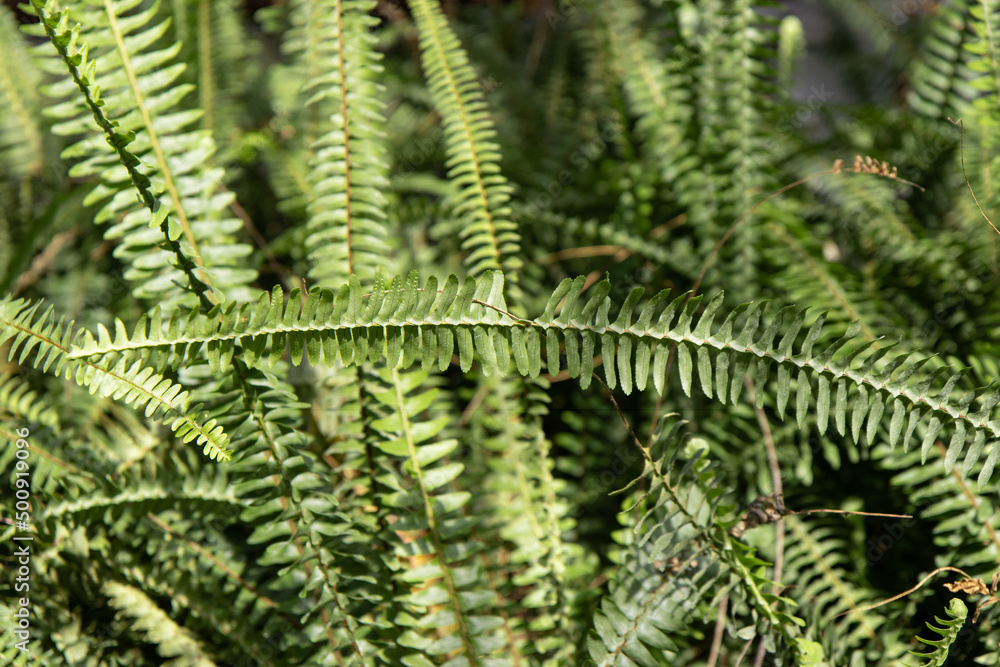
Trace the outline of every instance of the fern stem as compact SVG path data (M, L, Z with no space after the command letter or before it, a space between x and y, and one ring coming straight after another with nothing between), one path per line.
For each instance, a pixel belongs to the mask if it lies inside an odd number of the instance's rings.
M44 0L31 0L32 5L42 19L41 23L47 36L68 69L75 84L83 94L85 103L90 110L96 123L104 133L107 140L118 156L120 162L125 167L142 202L155 219L161 217L160 228L164 235L167 244L177 259L179 266L187 277L191 288L197 295L204 308L211 308L215 298L210 289L194 272L197 264L184 253L176 239L171 237L168 217L160 213L161 204L150 188L150 180L136 168L140 161L125 148L134 136L120 134L114 129L118 124L105 116L102 110L103 102L91 89L92 81L87 80L79 67L86 64L81 53L71 54L68 47L75 37L79 28L79 24L71 31L60 25L59 20L67 14L65 9L58 18L46 12Z

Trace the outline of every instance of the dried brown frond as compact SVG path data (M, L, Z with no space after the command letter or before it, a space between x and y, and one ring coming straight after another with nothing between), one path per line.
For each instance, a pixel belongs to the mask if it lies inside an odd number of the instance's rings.
M856 155L850 171L856 174L871 174L900 181L915 187L925 192L925 189L913 182L899 177L897 167L891 165L885 161L878 161L870 156L866 156ZM840 159L836 159L831 169L831 173L839 175L843 173L844 161Z

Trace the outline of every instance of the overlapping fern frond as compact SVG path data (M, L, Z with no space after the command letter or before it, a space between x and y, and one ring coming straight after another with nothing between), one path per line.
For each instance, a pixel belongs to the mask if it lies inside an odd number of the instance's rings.
M0 96L5 102L0 118L0 154L3 158L4 170L14 170L10 175L18 179L31 175L40 176L44 157L42 131L37 117L39 102L37 88L40 73L31 65L24 40L18 33L14 17L9 10L5 9L0 12L0 44L8 64L0 74Z
M723 501L723 494L714 492L707 496L694 479L700 476L705 487L711 486L712 473L706 469L703 450L686 452L692 456L679 472L673 469L684 451L683 423L675 420L667 426L655 448L648 452L644 474L649 476L652 487L641 499L630 498L627 504L632 511L642 514L630 522L630 528L619 532L617 539L623 546L623 557L609 591L596 612L588 643L590 656L601 665L630 664L645 665L669 665L676 656L684 639L693 640L690 621L709 599L723 594L730 584L726 579L730 573L713 552L707 531L712 523L723 518L714 516Z
M938 14L931 22L929 32L925 38L927 47L921 51L921 57L913 62L913 71L910 79L912 88L907 100L915 110L931 118L944 119L950 116L954 117L967 101L975 97L975 92L969 84L970 79L974 76L968 65L970 43L975 40L969 25L970 17L965 10L969 3L949 3L938 6Z
M169 664L179 667L214 667L215 663L210 659L209 655L196 639L182 627L177 625L154 601L150 599L140 590L126 584L114 581L107 581L103 587L103 591L109 598L113 606L120 610L123 616L130 617L132 626L149 641L157 646L157 651L163 658L173 658Z
M807 315L781 310L761 332L762 301L732 310L720 327L713 327L724 298L714 297L695 321L701 297L686 301L683 295L667 303L667 291L654 296L634 319L643 289L633 290L612 322L608 282L599 283L585 305L577 306L585 279L567 280L553 293L542 315L532 321L514 318L505 308L502 274L492 272L479 280L450 277L439 290L433 277L420 289L415 276L395 280L388 290L377 281L369 294L355 281L334 293L315 289L303 304L294 290L286 308L279 288L253 305L230 303L220 316L175 315L164 332L158 311L140 322L130 338L121 324L113 341L103 329L99 340L88 332L81 333L70 359L136 357L159 368L204 348L214 369L230 363L239 347L241 361L251 367L273 364L284 354L287 340L293 363L356 364L384 359L389 368L405 368L420 360L424 368L449 366L454 351L466 372L477 358L486 374L506 374L514 366L521 375L539 376L543 363L550 375L564 368L584 386L589 386L599 348L608 386L644 390L650 379L658 392L663 392L669 349L676 343L681 387L690 395L696 374L703 393L724 403L735 403L742 391L744 375L754 363L757 386L765 386L772 364L777 370L776 409L782 416L789 404L795 380L795 409L800 424L813 409L821 432L831 425L858 442L863 429L871 441L884 417L891 417L889 443L907 442L922 423L921 453L925 456L946 425L954 426L949 447L955 453L965 450L967 435L973 436L969 462L977 461L987 442L1000 435L990 417L1000 398L1000 391L950 398L963 373L952 373L943 387L933 386L944 367L911 381L927 360L904 354L881 363L893 346L860 345L838 355L861 331L857 323L824 350L812 350L823 328L823 318L816 319L798 344ZM979 477L980 486L990 480L1000 449L991 445L987 462ZM745 322L738 331L735 322L746 311Z
M0 302L0 338L13 339L9 355L20 363L28 361L39 370L67 377L90 390L145 410L146 416L163 421L185 442L194 440L211 458L229 458L228 437L214 419L209 419L198 407L190 404L188 392L179 385L138 361L130 362L123 357L101 363L73 360L67 357L74 334L72 323L56 319L51 307L38 314L40 304L31 304L19 299Z
M785 574L783 583L788 587L788 595L798 601L810 626L818 629L816 637L823 645L835 664L849 660L852 653L862 654L866 647L875 647L889 657L898 659L901 642L892 640L891 623L877 610L860 610L864 606L878 601L874 592L859 585L853 570L864 571L858 562L850 563L844 529L833 526L821 524L814 518L804 521L796 517L786 517L784 521L789 533L785 548Z
M43 22L32 27L52 107L39 112L36 66L21 62L22 42L0 38L8 69L0 79L0 261L13 294L0 301L0 343L11 347L0 380L0 436L14 441L30 425L30 449L0 448L0 472L30 477L31 527L0 522L1 537L32 533L33 662L82 665L195 664L497 666L734 664L737 660L812 666L891 662L912 647L931 587L874 610L861 609L935 566L963 567L988 580L1000 557L991 485L1000 455L996 351L1000 244L967 193L953 116L964 115L968 179L988 216L996 209L997 9L993 2L923 3L875 52L915 48L909 105L855 105L832 80L809 92L836 90L829 109L794 106L799 19L750 0L638 0L508 4L487 9L468 2L332 0L273 3L252 17L239 2L87 0L64 4L31 0ZM858 563L874 522L859 518L769 518L783 523L739 534L733 505L779 488L798 501L805 487L832 507L912 512L915 531L880 551L892 581ZM960 650L988 662L1000 636L989 607L968 643L957 604L922 661L937 665ZM855 152L888 160L927 190L828 167ZM876 10L823 2L838 34L877 35ZM66 145L71 177L56 185L46 150ZM109 227L102 240L78 205L97 180L89 200ZM266 273L240 235L244 225L268 258ZM29 662L2 634L0 656L14 665ZM207 457L178 441L197 440Z
M174 62L178 46L158 49L154 46L167 27L166 21L155 22L156 6L141 10L133 0L117 3L88 2L74 9L85 26L86 42L81 43L79 24L72 28L66 22L69 15L56 13L57 4L36 2L33 6L46 17L42 24L74 77L52 85L48 91L56 98L73 96L67 101L49 108L48 112L61 121L53 130L62 134L87 136L62 153L65 160L80 160L69 172L76 177L98 176L102 181L89 196L90 203L106 202L95 220L112 224L105 237L120 243L115 255L131 266L125 276L133 283L136 298L158 300L168 306L194 302L174 285L192 277L229 298L248 298L254 293L244 287L256 274L244 266L251 249L236 238L243 223L228 211L234 195L220 190L222 171L209 165L216 148L209 132L191 129L201 112L178 107L192 86L178 83L185 64ZM93 134L94 120L106 136ZM137 205L132 185L140 191L141 199ZM94 83L99 68L102 86ZM151 164L144 168L142 158Z
M18 418L39 423L40 425L57 428L59 419L55 406L32 390L28 383L16 376L6 375L0 375L0 410Z

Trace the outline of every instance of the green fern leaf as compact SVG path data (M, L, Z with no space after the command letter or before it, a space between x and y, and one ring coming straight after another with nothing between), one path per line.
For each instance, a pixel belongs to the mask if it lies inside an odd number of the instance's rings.
M208 419L200 410L200 406L189 406L188 393L138 360L131 362L124 357L106 360L101 364L67 358L73 336L72 323L56 320L51 307L36 316L41 303L31 304L19 299L0 302L0 340L13 339L8 357L23 364L34 353L31 363L36 369L73 379L76 383L102 395L145 410L146 416L166 422L185 443L194 440L212 458L228 459L231 453L227 448L229 439L214 419Z
M927 653L919 653L911 651L911 654L921 659L920 663L917 667L942 667L947 660L950 646L955 642L968 614L968 607L958 598L952 598L946 611L948 619L934 618L943 626L937 627L928 623L927 627L942 638L937 640L930 640L918 637L919 641L935 648Z
M88 203L109 200L97 217L97 222L115 220L105 237L122 240L117 255L132 265L125 277L136 282L135 296L162 301L166 307L193 301L173 284L184 277L199 298L250 297L255 293L245 287L257 273L240 266L251 248L236 241L235 232L243 225L239 219L224 216L233 195L216 191L223 172L206 165L216 150L210 135L204 131L185 131L201 114L176 108L192 87L175 82L184 70L183 64L169 65L178 49L148 50L167 27L166 22L151 25L157 11L155 6L131 14L136 2L88 3L80 9L96 46L92 51L88 43L79 44L80 23L69 29L67 11L57 12L55 4L34 0L33 6L42 18L42 27L72 75L72 83L82 95L49 110L64 120L55 130L67 134L90 133L90 115L104 133L107 146L91 135L63 153L65 159L84 158L70 170L73 176L99 175L103 181L88 197ZM51 91L58 96L72 93L70 86L57 84ZM102 64L103 90L95 81L98 60ZM143 156L154 161L153 171L141 169ZM138 206L132 188L139 192Z
M419 34L424 67L435 105L443 117L450 180L456 189L452 213L462 221L461 234L463 248L469 252L464 262L473 276L489 269L502 269L514 284L521 266L519 234L508 204L512 190L500 170L500 152L494 140L495 132L486 104L481 98L478 79L459 40L450 27L436 0L414 0L412 10Z

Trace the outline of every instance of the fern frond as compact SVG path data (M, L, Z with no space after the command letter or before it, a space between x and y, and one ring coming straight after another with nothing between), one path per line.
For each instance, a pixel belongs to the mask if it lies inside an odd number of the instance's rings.
M642 475L651 482L649 490L637 493L628 510L642 513L619 538L630 548L616 578L629 584L612 590L595 616L595 629L588 641L592 657L602 665L632 664L671 665L679 647L671 640L680 638L685 627L691 632L691 617L708 602L728 594L752 607L755 619L763 619L796 655L798 664L820 664L823 654L821 646L802 637L799 627L805 623L778 607L791 601L763 591L773 583L766 580L758 567L767 564L756 556L754 549L730 537L728 530L736 524L714 466L706 457L707 451L698 440L682 441L684 422L668 416L660 424L660 434L652 447L641 447L645 463Z
M381 475L378 480L387 491L382 499L383 506L393 511L399 518L390 527L401 539L396 546L397 558L409 560L411 566L396 575L412 589L402 597L407 629L399 639L399 644L417 649L426 657L456 651L471 665L492 654L517 657L517 649L509 640L511 634L502 632L505 620L493 612L497 595L491 591L481 562L477 562L477 555L483 548L473 533L478 520L463 515L462 510L471 498L470 492L454 490L451 483L463 473L464 465L460 462L446 462L458 444L457 440L439 438L448 420L445 416L423 421L418 416L435 401L436 390L419 391L427 373L419 370L404 374L394 369L379 372L386 389L375 394L375 398L388 412L371 424L384 438L377 444L384 454L401 462L400 471L394 475Z
M617 570L609 594L602 599L588 642L590 656L600 665L632 664L647 665L670 665L680 650L678 644L687 624L683 621L694 616L700 604L726 587L722 580L729 572L712 554L706 534L714 511L720 500L718 493L709 501L690 477L705 472L702 450L676 476L672 470L681 450L682 422L674 421L664 432L656 446L664 454L654 462L647 461L645 473L651 476L653 487L631 508L643 513L618 539L627 547L626 557Z
M377 81L382 70L372 29L379 22L371 13L375 2L337 2L314 5L305 2L297 11L310 11L303 38L308 51L300 57L324 68L323 73L306 81L306 92L311 93L307 106L317 105L321 100L334 111L327 124L329 128L312 147L315 151L310 161L309 179L311 190L308 207L309 219L305 244L309 249L310 277L321 286L341 283L354 273L364 280L370 280L387 267L388 248L385 242L388 172L380 127L386 122L382 116L382 87Z
M970 103L972 116L966 123L972 126L972 136L965 143L967 152L965 160L981 206L989 213L994 210L1000 198L1000 160L997 156L1000 141L997 137L1000 109L1000 10L994 3L983 1L968 3L969 21L977 39L963 44L970 70L978 74L970 83L980 94ZM995 244L995 232L986 225L980 225L980 230Z
M97 520L104 521L114 530L119 519L124 519L123 524L133 523L136 515L140 516L148 512L159 512L165 509L184 507L186 512L196 512L210 514L224 508L238 512L242 509L241 503L228 491L217 489L201 489L194 487L177 490L168 488L141 485L130 490L107 496L97 494L71 501L56 503L48 505L39 519L53 527L57 524L70 525L74 522L84 524Z
M928 653L911 652L915 657L922 659L918 667L941 667L946 663L950 647L955 642L968 614L968 607L958 598L952 598L946 611L948 619L935 618L943 627L937 627L928 623L927 627L942 638L933 641L917 636L918 640L934 648Z
M587 569L583 562L581 546L570 539L570 531L577 523L569 516L564 481L555 477L552 470L551 445L545 435L541 419L548 412L547 381L488 376L484 378L473 401L484 397L470 420L475 439L491 452L487 462L489 470L481 486L489 490L493 499L489 505L501 538L514 546L503 559L518 569L510 582L525 592L524 605L532 610L527 622L533 649L547 660L563 663L576 660L575 638L569 619L577 581L581 584Z
M14 375L0 374L0 411L8 413L19 418L38 423L56 429L59 420L56 407L32 390L28 383Z
M22 38L18 33L15 20L8 9L4 8L0 13L0 50L4 55L6 63L0 70L0 99L5 100L4 109L0 116L0 155L3 159L1 168L17 179L29 176L39 176L42 170L44 154L42 135L37 118L39 101L36 88L40 78L38 71L31 64ZM16 71L17 79L13 76Z
M836 663L842 660L849 649L865 642L884 646L879 637L879 629L885 634L888 623L875 611L858 611L859 607L877 601L872 593L856 585L849 576L852 564L848 562L846 546L833 529L825 527L809 525L793 516L783 519L790 534L785 546L785 573L782 584L790 587L789 595L799 601L801 609L806 610L805 620L820 630L817 634ZM821 622L836 616L836 621Z
M643 29L644 17L639 6L631 0L604 6L598 14L602 20L600 38L607 43L611 62L615 64L615 75L623 87L630 106L639 119L637 129L646 143L646 147L657 163L668 183L676 178L690 146L684 136L690 117L690 102L687 84L675 58L665 58Z
M323 59L329 63L330 73L309 83L310 87L321 89L313 95L328 95L340 106L331 119L332 129L317 141L310 177L314 184L309 208L310 218L306 242L313 265L310 275L321 285L341 282L353 273L370 279L386 267L388 248L384 241L387 203L388 170L377 127L385 122L381 112L381 86L376 82L381 70L372 29L378 19L369 15L375 3L337 3L330 8L330 15L316 18Z
M934 475L935 465L921 465L916 451L901 455L897 452L890 452L880 445L874 452L882 468L897 471L892 478L893 485L903 488L913 503L920 508L920 519L935 522L935 541L944 551L938 558L939 565L960 561L966 571L987 576L994 571L1000 558L1000 518L991 511L992 503L987 493L979 493L965 478L981 470L974 444L959 466L952 467L948 476ZM946 467L957 463L961 451L946 449L939 443L927 456L932 463L943 459Z
M135 2L105 3L102 10L84 8L84 18L93 29L94 54L87 43L79 45L80 24L69 27L67 10L56 13L57 3L33 0L33 6L42 18L42 27L72 76L72 82L83 96L49 110L65 119L56 129L69 135L90 132L89 114L104 133L112 153L93 137L82 140L62 154L64 158L81 157L85 160L71 169L71 176L99 175L105 181L90 194L88 203L112 199L97 216L97 221L117 221L106 233L107 239L121 239L122 245L116 254L133 266L125 276L135 282L136 297L162 300L171 305L186 301L173 284L183 275L198 297L206 300L210 288L223 294L253 296L246 285L256 277L256 271L239 267L251 248L236 241L235 232L243 225L239 219L223 217L233 195L215 193L223 173L204 164L215 152L214 142L206 131L183 131L199 117L198 112L176 110L190 86L173 85L185 66L169 64L178 49L147 50L166 28L166 23L151 25L156 6L128 15ZM104 92L96 83L97 60L106 68ZM156 165L149 176L140 169L140 157L150 157ZM137 209L133 185L148 212ZM71 93L67 85L56 85L53 92Z
M102 395L145 410L146 416L169 423L172 430L185 442L195 441L212 458L229 458L228 437L214 419L208 419L198 406L190 406L187 392L140 361L130 362L124 357L104 364L67 358L74 335L71 324L62 319L56 320L51 306L36 317L41 303L32 304L19 299L0 302L0 340L13 339L8 358L24 363L35 350L31 363L39 370L72 378L76 383Z
M920 57L912 61L910 81L911 89L907 100L913 109L928 117L942 120L948 117L954 118L965 104L976 96L976 92L969 84L969 80L974 76L967 63L970 54L965 50L975 38L963 3L948 4L938 6L924 38L924 46L920 51Z
M486 374L507 374L513 364L521 375L539 376L543 362L551 376L559 371L564 353L566 370L586 388L592 377L599 344L607 383L626 392L646 387L651 374L656 392L663 392L669 348L676 343L681 387L690 396L696 371L703 393L724 403L735 403L742 391L744 374L755 364L758 386L766 384L771 364L777 367L777 411L784 415L796 379L796 412L800 427L810 410L815 408L819 429L825 431L831 419L839 432L859 441L863 427L870 440L892 404L889 444L908 443L918 425L926 422L921 449L923 457L946 425L955 426L951 442L961 449L967 434L975 437L976 458L986 439L1000 437L1000 427L989 418L1000 397L1000 390L950 399L963 372L954 373L939 391L931 388L943 367L916 381L913 375L927 362L906 354L880 364L891 348L863 345L838 356L839 351L859 335L857 322L844 335L818 353L812 350L823 329L823 317L814 322L796 353L794 348L805 321L805 313L781 310L761 334L760 328L765 302L750 303L733 310L717 330L712 326L724 300L720 292L695 322L701 296L685 302L683 294L665 306L666 290L649 301L632 321L643 290L634 289L611 322L608 281L599 282L585 306L577 307L585 278L566 279L552 295L542 315L531 321L514 318L505 308L502 274L494 272L477 279L467 278L459 291L458 279L450 276L439 294L434 277L419 289L414 274L405 283L398 277L386 291L378 280L368 295L355 279L337 293L315 289L302 306L298 290L292 291L286 308L279 288L253 305L231 303L219 314L173 316L166 332L143 319L130 340L123 325L118 325L113 343L105 331L99 343L88 331L81 334L69 359L138 354L146 364L153 355L181 359L204 346L213 369L229 363L239 345L246 366L275 363L284 353L287 339L293 363L354 364L384 359L390 368L407 368L420 358L425 369L437 359L439 368L447 368L457 347L461 370L468 372L477 356ZM993 446L979 479L980 487L990 480L1000 447ZM776 344L778 333L789 314L793 317ZM737 332L736 319L746 312L745 323ZM979 411L968 410L975 399L983 403ZM155 310L150 322L161 322Z
M210 658L203 646L182 627L176 624L157 604L138 589L116 581L108 581L103 585L102 589L112 605L118 610L120 615L130 617L132 626L146 639L157 646L158 653L165 658L173 658L168 664L174 667L214 667L215 663Z
M514 284L521 265L519 235L508 205L512 190L501 172L499 147L494 142L495 132L486 103L481 98L478 80L465 52L436 0L414 0L412 10L419 34L424 68L436 108L441 114L444 128L450 178L456 190L453 212L462 222L461 230L462 248L470 252L464 262L473 275L489 269L502 269Z
M320 457L310 451L310 439L302 424L302 412L310 406L299 401L290 385L272 373L253 368L244 379L212 374L206 365L200 365L196 372L210 376L195 394L208 405L208 411L231 431L235 452L232 468L236 495L249 505L239 519L253 528L249 541L263 550L257 564L274 573L268 588L281 592L281 611L301 620L304 635L310 638L301 664L313 664L323 656L338 655L348 664L369 664L384 640L376 633L387 622L371 609L387 599L388 573L371 567L361 547L374 540L371 516L355 511L354 504L334 483L340 476ZM342 485L350 489L353 481L343 470ZM278 628L280 617L269 619ZM307 602L294 602L304 596Z

